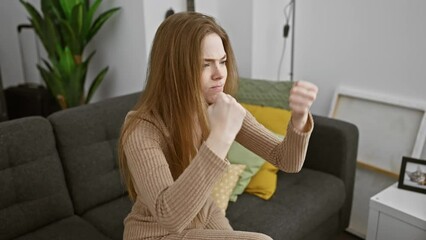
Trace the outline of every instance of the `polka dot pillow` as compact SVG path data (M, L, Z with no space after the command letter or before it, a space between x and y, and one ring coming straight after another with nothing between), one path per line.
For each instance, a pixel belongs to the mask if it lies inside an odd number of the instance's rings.
M235 187L239 180L240 176L243 172L246 166L242 164L230 164L230 165L219 181L217 182L212 191L211 195L217 206L225 213L226 209L228 205L229 199Z

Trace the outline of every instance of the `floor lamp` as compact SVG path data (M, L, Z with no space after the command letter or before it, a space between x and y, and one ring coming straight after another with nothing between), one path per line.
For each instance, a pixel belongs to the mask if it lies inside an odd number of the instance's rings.
M290 30L291 30L292 40L291 40L290 73L289 72L290 77L290 81L293 81L294 61L294 44L295 38L294 34L295 30L295 0L290 0L290 1L284 8L285 22L283 30L284 43L282 52L278 67L277 80L278 81L280 81L281 77L281 70L283 63L284 58L287 44L287 38ZM292 21L291 28L290 26L290 17Z

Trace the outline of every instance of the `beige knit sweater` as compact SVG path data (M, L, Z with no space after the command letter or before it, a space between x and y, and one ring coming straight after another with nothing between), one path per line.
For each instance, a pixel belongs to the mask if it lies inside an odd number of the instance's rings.
M124 239L159 239L168 235L178 234L189 229L216 229L231 230L228 220L214 203L210 196L212 189L230 163L217 157L202 141L197 154L183 173L174 182L166 160L170 154L167 149L166 140L168 133L162 121L153 113L151 116L143 116L142 120L130 135L124 146L125 153L133 180L137 196L131 211L124 221L125 226ZM313 126L312 115L308 117L309 131L304 133L296 130L290 122L285 139L281 142L277 137L256 121L248 111L241 129L235 140L282 170L288 172L298 172L302 167L305 157L309 139ZM135 114L131 111L128 115Z

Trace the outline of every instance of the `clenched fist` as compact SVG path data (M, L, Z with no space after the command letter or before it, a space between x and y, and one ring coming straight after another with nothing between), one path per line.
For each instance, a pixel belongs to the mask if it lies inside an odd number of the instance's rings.
M219 156L222 158L224 158L236 136L240 130L244 119L246 114L246 110L231 96L222 92L217 95L216 101L208 107L207 111L210 128L210 134L206 142L209 147Z
M231 137L235 138L240 129L242 125L243 120L246 114L246 110L231 96L227 94L223 93L219 93L214 104L211 104L208 108L208 115L211 132L219 132L222 134L230 135Z
M309 111L311 106L315 100L318 92L318 87L310 82L304 81L296 81L290 91L289 106L292 112L292 118L291 120L294 127L300 131L305 131L305 129L308 118Z

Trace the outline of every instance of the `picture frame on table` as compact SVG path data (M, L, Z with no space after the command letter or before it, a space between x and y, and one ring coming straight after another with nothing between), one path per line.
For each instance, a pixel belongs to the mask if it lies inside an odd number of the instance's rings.
M421 193L426 194L426 160L419 159L403 156L400 171L398 184L398 188L417 192Z

